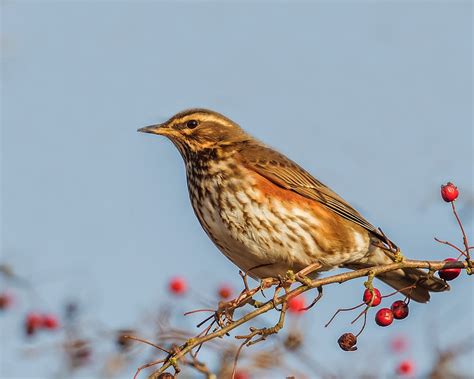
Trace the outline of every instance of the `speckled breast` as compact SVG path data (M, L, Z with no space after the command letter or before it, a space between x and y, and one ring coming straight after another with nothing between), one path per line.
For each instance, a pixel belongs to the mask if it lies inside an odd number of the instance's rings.
M327 226L310 201L302 201L298 197L286 198L267 192L258 177L230 157L225 159L187 163L187 173L189 193L193 208L203 228L215 244L231 261L254 277L266 277L284 274L288 269L299 270L317 261L324 265L323 269L329 269L353 258L360 259L366 252L363 248L355 258L353 249L336 246L332 250L323 235Z

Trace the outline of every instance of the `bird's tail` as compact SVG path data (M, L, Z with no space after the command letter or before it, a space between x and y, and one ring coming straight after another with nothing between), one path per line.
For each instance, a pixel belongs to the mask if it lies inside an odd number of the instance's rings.
M430 292L442 292L450 289L449 285L444 281L438 278L432 276L428 276L428 273L420 269L414 268L405 268L377 275L376 277L408 297L417 302L424 303L428 302L430 298ZM367 262L360 264L359 262L355 265L349 265L348 267L353 269L393 263L393 259L383 250L379 248L375 248Z
M424 303L428 302L430 298L430 292L442 292L450 289L446 282L438 278L432 277L428 277L427 273L419 269L413 268L406 268L400 270L384 273L377 277L384 282L397 290L401 290L400 292L417 302ZM414 285L416 287L409 288Z

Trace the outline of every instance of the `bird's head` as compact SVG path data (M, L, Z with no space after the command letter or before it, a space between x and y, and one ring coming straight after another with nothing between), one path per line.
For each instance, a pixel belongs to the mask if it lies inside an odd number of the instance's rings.
M190 152L198 153L206 149L212 149L246 141L252 138L240 128L236 123L224 116L216 112L204 109L190 109L176 114L167 121L161 124L152 125L137 130L141 132L166 136L174 143L181 153Z

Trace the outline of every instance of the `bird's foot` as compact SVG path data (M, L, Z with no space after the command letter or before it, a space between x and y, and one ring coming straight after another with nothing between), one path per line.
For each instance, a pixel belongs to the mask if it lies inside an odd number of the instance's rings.
M261 279L260 285L260 289L263 290L272 287L273 285L280 284L281 282L281 278L277 278L269 277L270 278L265 278Z
M313 280L308 277L297 274L295 276L295 280L300 283L307 286L311 286Z
M312 284L312 279L308 277L308 275L316 271L322 267L321 263L316 262L316 263L311 264L298 272L294 275L294 280L299 282L304 285L309 286L313 285Z
M219 316L224 312L232 312L237 308L244 306L245 304L249 304L256 307L260 306L260 302L253 299L253 297L256 293L262 289L262 283L255 288L249 288L247 281L247 274L239 270L239 274L243 280L244 288L239 295L234 299L227 302L220 302L218 311L217 312Z
M405 258L403 254L402 253L399 248L397 248L394 257L394 261L397 263L403 262Z

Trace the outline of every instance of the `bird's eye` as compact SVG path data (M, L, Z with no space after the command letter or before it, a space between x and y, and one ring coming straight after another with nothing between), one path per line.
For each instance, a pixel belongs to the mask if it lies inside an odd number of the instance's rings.
M193 129L197 127L198 125L198 121L194 120L189 120L186 124L187 127L191 129Z

